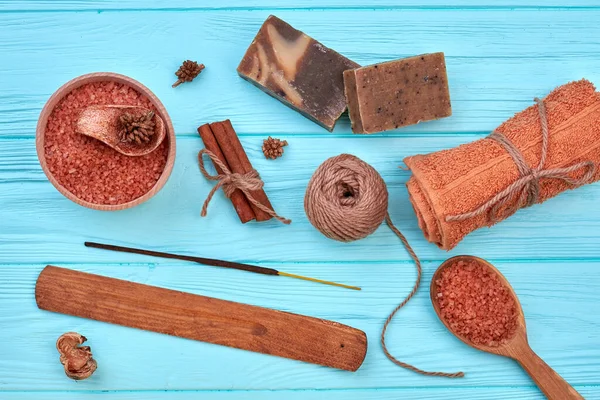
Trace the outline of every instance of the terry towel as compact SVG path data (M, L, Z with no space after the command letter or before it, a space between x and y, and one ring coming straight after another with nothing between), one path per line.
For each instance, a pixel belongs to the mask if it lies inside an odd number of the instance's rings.
M410 156L403 160L413 174L407 183L410 199L418 219L419 225L427 239L445 250L453 249L468 233L485 226L490 226L499 221L490 218L487 213L461 221L446 221L448 216L463 214L478 208L521 177L515 161L498 141L489 137L454 148L423 155ZM543 170L570 166L583 161L592 161L597 167L600 162L600 93L596 92L592 83L586 79L566 84L555 89L543 100L549 131L548 151ZM507 138L521 151L527 164L532 168L538 167L542 151L542 130L538 108L536 104L520 112L499 126L496 130ZM541 178L537 204L575 187L560 179ZM519 198L518 193L498 210L499 220L511 215L516 208ZM572 179L580 179L586 172L585 167L568 174ZM596 168L590 182L600 180L600 168Z

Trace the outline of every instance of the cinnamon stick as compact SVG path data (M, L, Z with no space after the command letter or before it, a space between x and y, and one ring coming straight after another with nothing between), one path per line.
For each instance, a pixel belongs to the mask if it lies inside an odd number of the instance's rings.
M238 189L233 192L230 199L239 218L242 223L246 223L256 218L256 216L244 194ZM223 163L231 168L219 146L212 130L211 129L209 124L204 124L197 129L204 143L205 148L217 156ZM223 171L219 167L215 165L215 168L219 174L223 174Z
M243 174L250 172L253 168L229 119L221 122L210 123L210 126L220 148L225 156L227 163L233 172ZM268 199L266 194L262 188L249 193L260 203L273 210L273 207ZM256 217L256 221L267 221L273 217L250 203Z

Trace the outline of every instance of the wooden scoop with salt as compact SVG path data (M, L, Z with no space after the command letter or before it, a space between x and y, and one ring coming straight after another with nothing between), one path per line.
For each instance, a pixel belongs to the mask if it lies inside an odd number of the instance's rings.
M150 153L156 149L165 138L166 132L164 121L153 111L143 107L114 105L104 105L100 106L91 106L84 109L81 113L76 123L76 132L99 140L115 150L127 156L142 156Z
M528 342L524 314L519 301L509 282L492 264L478 257L462 255L450 258L443 263L434 274L431 281L430 294L434 310L447 329L466 344L479 350L511 358L517 361L530 376L547 398L553 400L576 400L584 398L531 349ZM495 340L489 338L489 332L497 333L503 331L502 335ZM502 308L510 307L510 317L502 317ZM499 324L490 330L489 327L499 318ZM477 281L469 282L474 276Z

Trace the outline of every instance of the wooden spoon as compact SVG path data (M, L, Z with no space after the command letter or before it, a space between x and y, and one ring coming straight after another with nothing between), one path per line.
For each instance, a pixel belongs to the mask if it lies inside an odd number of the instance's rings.
M585 399L532 350L528 343L524 315L519 300L510 284L506 279L492 264L478 257L461 255L449 259L442 263L432 277L430 289L430 295L434 310L446 328L462 341L468 345L482 351L515 359L529 375L548 399L557 400ZM506 342L495 347L472 343L470 340L457 334L441 316L440 308L437 299L437 287L435 283L445 268L459 261L470 262L474 261L491 270L497 275L514 298L518 314L518 325L514 337Z
M76 132L99 140L115 150L127 156L142 156L150 153L156 149L165 138L166 132L164 121L156 114L154 114L155 130L154 134L150 137L150 141L139 144L123 141L120 132L121 130L119 118L125 112L137 114L152 112L149 109L136 106L106 105L100 106L89 106L82 111L76 123Z

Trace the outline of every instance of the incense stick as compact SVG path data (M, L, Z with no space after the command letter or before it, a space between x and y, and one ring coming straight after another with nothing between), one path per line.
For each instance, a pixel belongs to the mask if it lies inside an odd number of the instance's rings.
M205 265L234 269L257 273L267 275L274 275L283 276L339 287L355 290L362 290L358 287L324 280L279 271L275 269L245 264L220 260L215 259L161 252L157 251L133 248L92 242L84 242L84 246L106 250L129 253L165 258L176 259L193 262Z

